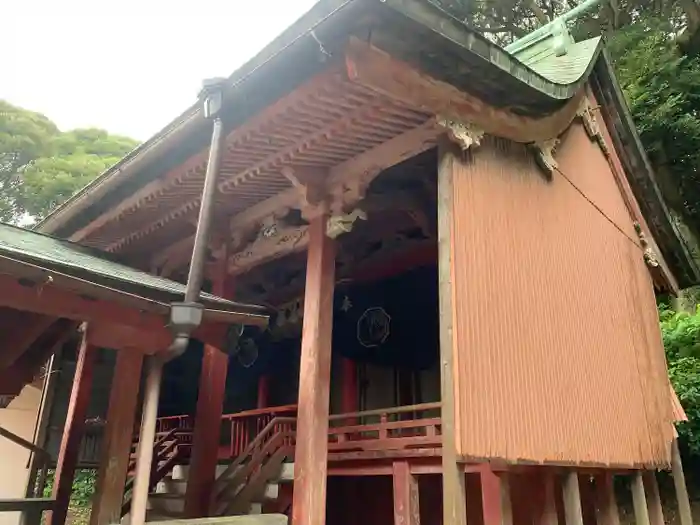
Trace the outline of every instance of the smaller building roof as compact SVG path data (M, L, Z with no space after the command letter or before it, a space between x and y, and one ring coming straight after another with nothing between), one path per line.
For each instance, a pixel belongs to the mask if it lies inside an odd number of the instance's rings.
M0 257L19 262L33 265L94 284L161 303L170 303L184 300L185 286L180 283L153 275L110 260L109 254L71 242L15 226L0 223ZM202 293L200 299L206 308L227 312L265 316L264 307L239 303L206 293Z

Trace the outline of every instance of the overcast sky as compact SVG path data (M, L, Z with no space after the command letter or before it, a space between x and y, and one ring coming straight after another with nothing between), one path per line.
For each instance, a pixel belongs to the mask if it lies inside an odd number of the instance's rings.
M3 20L0 35L0 98L13 104L44 113L63 130L79 127L99 127L141 140L149 138L194 102L203 78L229 75L311 7L316 0L112 0L1 0L0 16Z

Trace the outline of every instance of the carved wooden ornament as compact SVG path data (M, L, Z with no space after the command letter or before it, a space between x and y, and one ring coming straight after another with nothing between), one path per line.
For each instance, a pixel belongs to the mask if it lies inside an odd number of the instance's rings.
M556 169L558 169L558 163L554 157L554 153L559 143L558 137L544 141L531 144L530 147L534 152L536 161L538 165L544 172L548 179L551 180Z
M437 117L437 124L445 128L451 141L459 145L463 152L474 146L479 146L484 135L484 131L469 123L461 122L443 117Z
M587 98L584 98L578 111L577 110L577 115L582 121L585 131L590 138L596 141L603 152L608 154L608 148L594 112L594 108L591 107L590 102Z

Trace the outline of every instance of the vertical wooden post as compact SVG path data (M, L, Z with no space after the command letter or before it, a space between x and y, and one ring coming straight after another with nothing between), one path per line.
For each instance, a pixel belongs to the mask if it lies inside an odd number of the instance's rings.
M484 525L512 525L513 521L512 508L510 489L510 480L507 472L497 473L492 470L487 464L480 474L483 516L483 521Z
M595 494L597 514L597 518L599 525L620 525L619 513L614 488L614 479L612 473L605 473L596 476L595 483Z
M228 364L228 355L214 346L205 345L203 355L195 417L190 468L186 490L184 512L186 519L209 516L211 493L215 480L220 440L221 417L223 410ZM230 295L231 291L226 289L227 267L228 258L226 249L219 263L218 272L213 287L213 293L220 296Z
M393 463L393 492L394 514L394 525L420 525L420 517L419 494L418 482L415 477L410 471L410 467L408 461L397 461Z
M683 467L677 440L677 438L672 441L672 473L678 506L681 525L693 525L693 521L690 504Z
M452 272L453 228L453 179L455 163L459 161L454 151L454 146L447 136L441 136L438 146L438 248L440 336L441 386L442 449L443 489L443 523L451 525L466 525L466 509L465 476L458 463L457 442L459 438L456 422L456 395L454 369L453 312L452 296L453 292Z
M341 413L353 413L359 411L358 402L358 391L357 368L356 364L352 359L343 357L341 360L342 372L341 386L342 388ZM345 423L351 425L355 424L356 420L352 419Z
M633 502L636 524L639 525L650 525L650 522L643 480L643 476L640 470L633 475L632 486L632 492Z
M53 402L60 372L60 365L62 353L62 345L60 345L50 359L46 369L46 374L42 391L42 395L34 437L32 442L40 448L44 448L46 444L47 432L51 414L54 404ZM44 461L37 454L32 453L30 458L29 471L29 475L25 495L28 498L42 496L44 487L38 482L40 477L40 472L44 466Z
M645 471L643 474L643 481L647 499L647 506L651 525L663 525L665 524L660 494L655 471Z
M583 525L583 518L580 495L578 474L574 471L570 471L566 473L563 485L563 497L566 525Z
M71 494L75 471L78 462L81 441L84 433L85 423L91 392L97 349L87 343L89 326L85 326L79 351L67 414L62 438L58 456L52 496L56 501L53 511L49 513L47 525L61 525L65 524Z
M547 471L544 475L544 502L541 514L542 518L540 522L543 525L558 525L558 518L556 504L555 479L555 474Z
M269 375L262 375L258 378L257 393L257 408L260 409L267 408L269 405Z
M111 385L106 427L101 447L102 453L89 525L107 525L120 522L124 490L132 445L134 423L138 402L138 395L144 355L137 351L129 349L118 351Z
M130 525L141 525L145 523L154 448L158 408L163 366L163 361L158 355L148 356L142 415L137 452L136 469L132 494L130 513Z
M309 228L309 236L302 336L298 406L292 524L297 525L325 525L327 469L328 428L333 302L335 275L335 257L333 241L326 236L327 215L323 214L312 219Z

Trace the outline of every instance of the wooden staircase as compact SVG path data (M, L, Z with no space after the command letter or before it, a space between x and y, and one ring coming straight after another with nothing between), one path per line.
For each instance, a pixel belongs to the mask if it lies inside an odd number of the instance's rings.
M157 433L154 445L154 451L149 482L149 494L153 491L159 482L171 474L176 465L182 460L182 445L179 434L178 429L173 429L166 432ZM132 449L125 488L125 494L122 507L122 517L128 513L131 505L131 496L135 480L136 463L138 443L136 439L132 445Z
M248 446L244 452L234 460L217 479L214 488L211 509L211 516L242 515L256 513L265 503L279 498L279 481L293 479L293 463L288 462L293 459L296 419L287 417L276 417L269 422Z
M295 419L290 417L275 417L265 426L234 461L226 465L218 465L210 513L211 517L258 515L268 512L285 514L290 505L289 497L290 491L280 491L280 484L293 482L293 465L290 461L293 455ZM176 428L158 433L154 451L154 457L149 486L149 498L147 516L148 522L178 519L183 518L186 487L189 474L189 466L184 464L187 460L187 443L183 445L180 433L186 435L181 429ZM131 492L133 488L137 443L133 447L121 516L128 514L131 502Z

